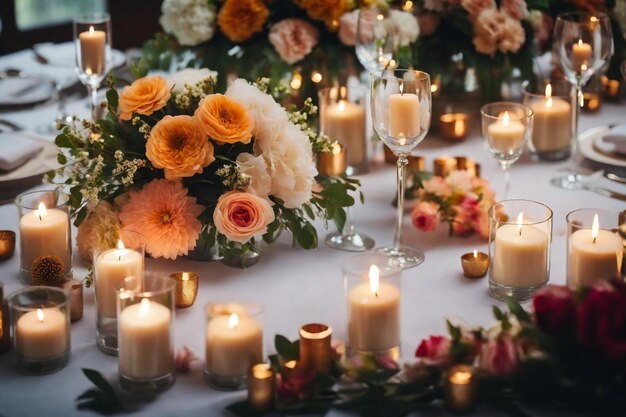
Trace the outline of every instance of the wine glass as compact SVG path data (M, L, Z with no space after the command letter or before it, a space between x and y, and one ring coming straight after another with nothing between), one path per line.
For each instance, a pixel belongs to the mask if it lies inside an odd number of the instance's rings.
M97 119L97 109L98 103L97 90L104 78L111 68L112 59L111 46L111 25L110 16L106 13L92 13L76 18L73 25L74 31L74 39L76 55L76 68L79 79L87 88L89 97L92 117L94 121Z
M49 121L37 127L37 132L44 134L58 134L59 130L59 125L63 123L66 124L71 122L72 116L69 115L66 110L66 99L67 94L64 90L71 86L76 80L76 76L72 71L71 75L65 72L53 75L51 79L55 89L55 98L57 102L57 115L53 121Z
M396 36L392 30L388 30L390 25L389 16L387 11L374 7L361 9L358 16L355 52L359 61L369 73L379 73L390 65L392 60L396 45Z
M510 182L510 166L519 159L532 133L533 119L533 110L528 106L522 104L507 102L496 102L484 105L481 109L482 132L487 144L488 148L498 162L504 173L505 187L503 200L508 198Z
M423 252L415 248L402 246L402 226L404 206L404 193L406 178L406 166L408 162L407 156L425 137L430 127L431 111L431 87L429 74L418 70L397 69L371 74L371 106L373 126L379 136L397 157L397 221L393 245L378 249L378 253L383 253L395 259L402 268L409 268L414 267L422 263L424 259Z
M610 19L606 14L600 13L578 12L562 13L557 18L554 30L554 53L562 68L568 81L574 88L576 92L577 103L573 121L573 133L574 137L570 172L561 177L555 178L550 182L563 188L571 188L581 177L571 174L576 172L581 158L578 143L578 125L580 109L583 104L583 94L582 89L592 76L600 71L609 61L614 51L613 39Z

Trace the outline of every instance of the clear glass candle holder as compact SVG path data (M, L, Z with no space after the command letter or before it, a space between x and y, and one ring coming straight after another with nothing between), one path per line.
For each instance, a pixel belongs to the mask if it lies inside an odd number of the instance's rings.
M205 310L207 322L205 336L205 375L207 383L212 387L221 390L240 390L246 387L248 376L251 366L262 361L263 357L263 331L262 322L263 308L258 303L243 301L211 302L206 305Z
M528 200L506 200L494 204L489 210L489 255L490 259L489 276L489 285L491 296L501 300L511 297L518 301L526 301L532 298L534 292L546 285L549 279L550 255L550 249L552 230L552 210L543 204Z
M141 292L123 289L118 291L117 298L119 356L118 366L120 386L126 391L139 395L150 395L164 391L170 388L174 382L174 311L176 280L164 275L156 275L145 278Z
M562 80L549 82L545 87L532 89L529 85L523 91L524 103L532 109L534 114L533 128L531 139L528 143L528 148L532 157L537 160L552 161L558 161L566 159L570 156L573 139L576 100L570 84Z
M68 208L69 196L58 189L52 190L34 191L21 194L15 199L19 214L20 250L21 260L20 264L21 278L24 283L30 285L34 284L45 285L53 282L34 282L32 273L33 267L43 263L55 265L62 271L63 276L57 277L48 277L59 282L66 278L71 278L72 265L71 235L69 210Z
M573 211L566 216L567 226L567 285L573 289L590 286L599 280L620 277L624 254L624 241L617 231L625 219L619 213L607 210L592 208L586 208Z
M400 353L400 302L401 298L400 285L401 268L393 258L378 253L368 253L352 257L343 264L343 274L348 314L347 327L346 353L348 357L363 354L372 354L389 357L398 360Z
M13 293L6 299L11 313L11 330L16 358L17 367L20 372L31 374L43 374L55 372L65 367L70 359L70 313L67 294L63 289L43 286L24 288Z
M329 87L321 89L318 94L319 100L319 113L320 131L328 136L331 142L337 142L346 148L348 166L346 171L349 175L365 173L368 169L367 159L366 130L366 92L363 88L353 87L349 88L345 87Z
M97 343L98 348L107 354L116 355L118 350L117 307L117 292L122 289L139 293L142 289L144 271L145 237L138 233L126 230L117 230L116 235L117 239L111 248L107 248L95 251L93 265L93 273L95 288Z

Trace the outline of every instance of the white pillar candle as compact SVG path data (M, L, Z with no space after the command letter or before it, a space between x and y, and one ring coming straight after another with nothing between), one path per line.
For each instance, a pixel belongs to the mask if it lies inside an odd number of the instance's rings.
M171 341L171 311L161 304L144 298L141 302L127 307L121 312L118 319L119 339L119 372L126 377L141 379L162 377L173 371L174 351Z
M552 93L551 84L546 85L545 100L536 100L530 104L534 114L532 141L534 148L538 151L542 152L557 151L568 147L572 134L572 109L570 103L560 98L553 98Z
M368 282L359 283L349 290L348 295L349 314L348 331L348 346L352 349L360 351L381 352L400 345L400 290L392 284L379 281L379 269L374 264L370 269Z
M505 111L501 117L498 117L498 120L488 126L487 130L493 147L501 152L511 152L519 148L524 140L525 129L524 124L517 120L511 120L509 114Z
M20 220L20 234L21 264L23 268L30 270L33 262L38 256L54 255L58 257L63 261L66 273L71 269L71 259L70 236L69 217L67 213L59 209L46 209L44 203L40 203L38 209L24 214Z
M492 280L498 284L511 287L534 287L544 284L547 279L548 267L547 269L549 238L545 232L531 225L523 225L523 214L519 213L517 225L509 224L499 227L496 231L494 244L493 269L491 275Z
M83 71L88 74L102 75L105 70L105 55L106 35L105 31L97 30L96 31L92 25L89 30L79 34L79 39L81 55L81 64Z
M396 139L411 138L418 136L420 132L420 102L419 97L415 94L391 94L389 98L389 119L388 126L390 136Z
M345 100L339 100L337 103L329 105L325 110L322 116L323 120L322 126L323 132L329 137L331 141L336 141L346 146L347 150L348 164L356 167L365 161L365 112L363 107Z
M592 50L591 45L582 41L580 38L578 42L572 45L572 49L571 60L573 69L577 72L583 70L583 66L589 68L590 64L590 59L592 55Z
M113 318L117 317L117 291L121 289L125 289L133 291L138 290L143 276L144 262L143 256L139 252L129 249L125 249L122 241L120 239L117 249L112 249L101 253L96 256L94 268L95 268L95 284L96 298L98 314L105 317Z
M575 287L592 285L595 281L619 276L623 255L623 241L620 236L607 230L599 230L599 221L596 213L591 229L580 229L571 234L569 245L570 251L569 255L568 282Z
M252 318L234 313L228 315L221 315L210 318L206 332L206 370L214 375L226 377L240 377L246 375L252 365L262 361L263 347L262 327Z
M38 360L57 357L62 355L69 350L68 339L68 326L66 314L57 308L45 308L31 311L26 313L18 318L15 329L16 350L19 355L25 358Z

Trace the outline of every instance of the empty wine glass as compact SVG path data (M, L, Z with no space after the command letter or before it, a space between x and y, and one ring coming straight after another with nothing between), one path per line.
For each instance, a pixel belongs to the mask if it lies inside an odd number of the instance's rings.
M87 88L90 101L92 120L96 121L97 117L98 96L97 90L104 78L111 68L112 59L111 46L111 27L110 16L106 13L95 13L82 16L74 20L74 39L76 54L76 68L79 79Z
M390 23L388 11L374 7L361 9L358 17L355 52L359 61L367 71L371 73L380 72L389 66L392 60L396 44L396 37L393 30L389 30Z
M481 108L482 128L482 133L487 143L488 148L498 162L504 173L505 187L503 200L508 198L510 178L510 166L519 159L532 133L533 117L533 110L528 106L516 103L504 102L496 102L485 105Z
M36 130L40 133L45 134L58 134L59 130L59 124L71 122L72 116L69 115L66 110L66 102L67 94L64 90L71 86L76 80L76 75L73 73L70 74L66 73L61 73L59 74L55 74L51 79L55 89L55 97L57 104L57 114L54 120L50 121L38 126Z
M431 116L431 87L429 74L415 70L387 70L378 74L371 73L371 106L373 126L379 136L397 157L397 217L396 228L393 245L378 249L378 252L383 253L395 259L402 268L408 268L416 266L422 263L424 259L423 252L415 248L402 246L402 226L404 206L404 193L406 178L407 155L423 140L429 129Z
M571 171L576 172L581 159L578 144L578 124L580 109L583 104L583 95L582 88L594 74L599 73L601 69L607 65L614 51L613 39L610 19L606 14L600 13L579 12L561 13L557 18L554 30L554 53L564 72L567 80L575 88L577 101L576 109L573 120L573 133L575 139L572 144L572 150ZM563 176L552 180L553 184L566 188L571 188L572 178L578 178L568 173Z

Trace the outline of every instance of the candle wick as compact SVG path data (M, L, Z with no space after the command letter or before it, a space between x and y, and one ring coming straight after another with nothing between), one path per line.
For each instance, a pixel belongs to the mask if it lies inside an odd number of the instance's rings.
M118 261L121 261L121 255L118 256Z
M593 243L595 244L597 239L597 235L596 237L593 237Z
M377 296L378 298L378 292L377 291L374 293L376 298Z
M42 216L40 213L38 216L40 221L42 221Z
M519 231L519 236L523 235L522 234L522 229L520 226Z

